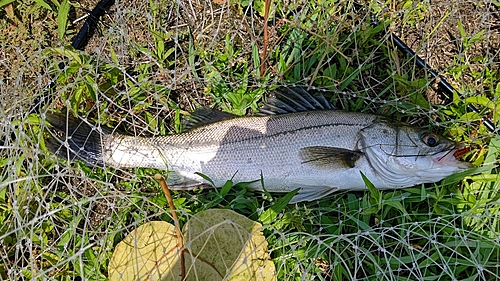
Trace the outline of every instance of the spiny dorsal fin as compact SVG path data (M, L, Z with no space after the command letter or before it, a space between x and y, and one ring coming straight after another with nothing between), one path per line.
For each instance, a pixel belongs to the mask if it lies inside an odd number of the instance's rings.
M342 148L331 147L323 146L313 146L300 149L300 156L302 160L302 164L310 164L322 168L333 168L340 167L351 168L355 167L356 161L360 159L364 155L362 152L350 150Z
M238 116L225 112L210 108L200 108L191 113L184 121L185 127L185 131L192 130L199 127L217 122L234 118L238 117Z
M331 103L327 101L323 95L319 94L312 95L301 87L293 86L295 87L281 87L272 92L268 98L266 103L259 109L258 116L292 113L297 112L317 110L332 110L336 109Z

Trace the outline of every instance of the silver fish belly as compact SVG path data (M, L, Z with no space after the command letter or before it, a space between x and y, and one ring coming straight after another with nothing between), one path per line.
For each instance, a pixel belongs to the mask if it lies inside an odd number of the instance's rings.
M427 131L391 121L376 115L335 110L313 110L257 117L227 117L212 123L208 122L185 133L159 137L147 138L101 133L95 134L97 143L90 155L93 159L89 160L87 155L81 155L84 150L78 143L61 148L60 142L51 141L53 150L60 155L71 155L90 164L107 165L115 167L146 167L168 170L167 182L175 189L188 189L207 183L198 173L208 176L219 187L231 178L235 182L253 182L249 187L262 191L261 175L266 190L273 192L288 192L300 188L291 203L315 200L338 190L358 190L366 188L361 172L376 186L382 189L407 187L422 183L438 181L451 174L469 168L469 164L456 160L453 155L458 147L455 143ZM48 121L53 124L58 122L52 120ZM86 135L79 132L74 135Z

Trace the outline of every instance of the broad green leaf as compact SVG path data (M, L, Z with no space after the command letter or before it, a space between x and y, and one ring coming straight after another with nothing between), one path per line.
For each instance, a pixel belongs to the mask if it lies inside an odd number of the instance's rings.
M490 108L490 109L494 109L495 105L496 104L489 99L489 98L482 96L472 96L474 97L469 97L465 99L465 103L468 104L475 104Z
M78 52L65 48L47 48L45 51L48 53L54 53L71 59L77 64L80 66L81 65L85 62L84 61Z

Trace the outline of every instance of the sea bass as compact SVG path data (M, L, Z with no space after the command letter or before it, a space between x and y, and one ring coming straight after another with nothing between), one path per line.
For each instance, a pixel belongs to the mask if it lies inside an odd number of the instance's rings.
M377 115L337 110L321 95L311 95L301 88L280 88L260 111L261 116L240 117L210 109L202 109L194 112L188 125L188 131L180 134L146 138L113 133L109 128L94 126L86 122L60 115L48 115L47 120L55 129L53 137L47 140L47 147L61 157L81 160L91 165L119 167L143 167L167 170L167 181L172 189L189 189L209 184L199 173L208 176L216 186L222 186L229 178L236 182L252 182L249 187L256 190L263 190L261 176L266 190L270 192L287 192L300 189L290 203L315 200L339 190L361 190L367 188L361 174L365 175L375 187L382 189L395 189L438 181L449 175L469 168L470 164L457 160L454 154L462 146L443 137L421 128L409 126Z

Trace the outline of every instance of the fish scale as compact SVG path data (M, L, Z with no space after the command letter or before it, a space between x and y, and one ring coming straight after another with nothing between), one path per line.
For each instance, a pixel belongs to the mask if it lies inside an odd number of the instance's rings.
M296 164L299 159L298 150L303 147L312 146L334 146L354 150L356 143L356 133L363 128L369 126L377 116L350 112L336 112L341 114L332 115L330 111L314 111L264 117L244 117L223 121L182 134L147 139L121 136L109 139L106 157L113 161L112 165L120 167L146 167L163 169L180 170L191 164L192 160L204 162L206 168L213 172L229 161L239 167L238 174L242 177L247 174L244 170L251 170L260 169L256 175L252 173L244 178L248 180L260 178L260 173L266 162L272 166ZM238 170L231 169L222 178L226 180ZM254 159L255 168L249 167L245 157ZM211 155L217 153L215 158L209 159L203 158L202 155ZM117 150L126 152L126 154L118 156ZM207 172L195 167L196 172ZM272 161L276 159L283 162ZM156 153L152 152L155 147Z

